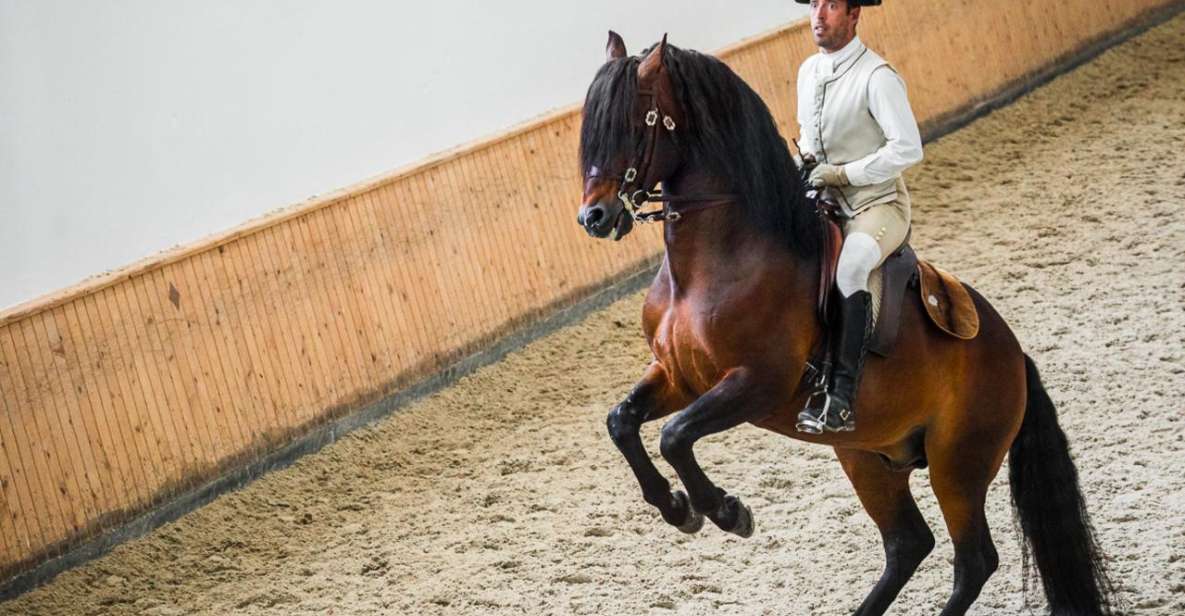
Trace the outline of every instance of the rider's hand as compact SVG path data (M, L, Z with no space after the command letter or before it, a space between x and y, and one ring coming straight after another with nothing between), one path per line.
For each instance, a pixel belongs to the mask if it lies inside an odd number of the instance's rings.
M815 188L819 188L827 186L836 187L849 186L849 181L842 166L820 163L812 171L808 179L809 184Z

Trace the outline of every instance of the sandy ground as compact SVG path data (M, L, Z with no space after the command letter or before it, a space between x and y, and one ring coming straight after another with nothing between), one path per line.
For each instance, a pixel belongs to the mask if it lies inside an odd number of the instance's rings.
M377 424L51 582L0 607L2 614L706 614L848 614L876 580L882 561L879 538L829 451L747 427L710 439L696 450L709 473L754 508L758 530L744 541L709 527L690 538L667 526L640 499L634 480L604 432L604 413L627 391L649 357L639 330L640 293L544 339ZM909 177L917 208L914 244L922 255L959 274L994 302L1041 368L1073 446L1090 509L1116 581L1132 614L1185 614L1185 210L1185 17L1178 17L990 116L927 147L927 161ZM989 514L1003 562L971 613L1009 616L1023 612L1018 546L1003 472L989 494ZM894 614L936 614L950 592L952 550L924 472L914 474L914 490L940 543L896 602ZM656 450L656 427L646 437Z

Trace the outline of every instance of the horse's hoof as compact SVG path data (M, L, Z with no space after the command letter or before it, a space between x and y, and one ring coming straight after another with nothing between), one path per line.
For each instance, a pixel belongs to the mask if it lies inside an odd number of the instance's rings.
M694 534L698 532L702 529L704 522L704 517L702 513L696 511L690 504L689 499L685 492L680 490L672 491L672 500L674 509L687 511L683 522L675 525L682 532L688 534Z
M753 535L755 528L754 518L750 507L746 505L738 498L731 496L724 497L732 501L731 505L736 511L736 521L732 529L727 531L743 538L748 538Z

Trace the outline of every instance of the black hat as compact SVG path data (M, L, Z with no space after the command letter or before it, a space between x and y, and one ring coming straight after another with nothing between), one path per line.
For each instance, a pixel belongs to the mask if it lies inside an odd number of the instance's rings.
M849 5L854 6L877 6L882 4L882 0L848 0ZM804 4L809 4L811 0L796 0L797 3Z

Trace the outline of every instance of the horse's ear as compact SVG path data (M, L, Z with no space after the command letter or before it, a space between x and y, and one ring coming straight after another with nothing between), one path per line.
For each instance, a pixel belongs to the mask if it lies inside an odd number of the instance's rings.
M624 58L627 54L626 48L622 37L610 29L606 50L606 61Z
M663 69L667 43L667 36L665 33L660 43L654 47L646 57L642 61L639 66L638 75L639 80L644 81L654 77L660 73Z

